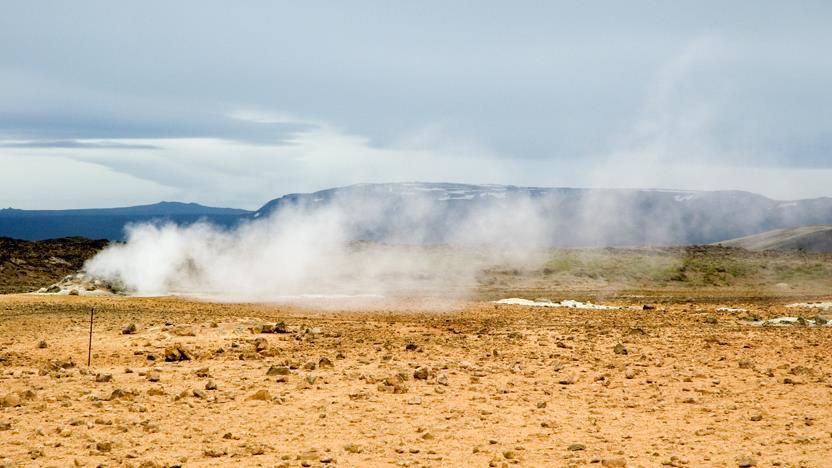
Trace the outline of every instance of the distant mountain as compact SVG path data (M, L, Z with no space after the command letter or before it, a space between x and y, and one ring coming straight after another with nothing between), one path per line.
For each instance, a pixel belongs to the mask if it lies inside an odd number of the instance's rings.
M832 253L832 225L811 225L792 228L780 229L735 239L720 242L722 246L738 247L750 250L796 250L808 252Z
M206 207L201 205L170 202L123 208L68 210L0 210L0 236L31 240L76 236L98 239L123 240L125 224L157 220L186 225L202 220L227 227L300 208L310 212L332 208L347 221L350 239L405 243L436 243L514 238L520 244L533 240L552 246L575 247L709 244L773 230L832 223L832 198L786 201L777 201L752 193L737 191L692 191L612 189L547 188L443 183L391 183L387 184L361 184L302 194L290 194L270 201L254 212L239 209Z
M788 228L811 224L832 224L832 197L784 202L741 191L684 191L660 190L547 188L439 183L397 183L393 184L362 184L305 194L290 194L268 202L251 216L259 218L294 207L312 209L336 208L355 221L354 236L365 240L398 241L445 242L468 230L505 229L505 221L514 222L518 237L533 228L528 223L543 223L533 227L544 232L547 245L568 247L708 244L780 228Z
M249 216L251 212L239 209L209 207L193 203L163 202L157 204L118 208L57 210L36 210L0 209L0 236L29 240L39 240L63 237L78 236L96 239L124 240L124 228L127 224L155 220L168 221L183 225L191 224L200 220L205 220L221 226L235 226L240 220Z

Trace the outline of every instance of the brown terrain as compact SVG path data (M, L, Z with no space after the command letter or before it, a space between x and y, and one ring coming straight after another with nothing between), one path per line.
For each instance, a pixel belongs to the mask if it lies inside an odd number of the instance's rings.
M830 300L830 258L823 256L756 254L717 248L679 251L671 256L638 251L558 253L540 270L493 269L485 272L474 298L464 301L422 297L380 300L355 310L337 300L324 304L223 304L184 299L113 296L0 295L0 466L545 466L653 467L742 466L832 467L832 326L821 326L829 317L830 309L785 307L796 300ZM625 308L617 310L530 307L486 302L515 295L533 300L538 293L554 299L586 298ZM761 325L763 319L796 315L806 319L789 326ZM87 366L90 314L94 308L91 366Z
M394 311L319 311L289 306L214 304L179 299L60 297L9 295L0 297L0 357L1 366L0 457L10 466L177 466L241 465L246 466L506 466L829 466L832 449L832 338L829 327L749 325L747 318L795 314L777 303L724 304L748 308L751 312L717 311L717 306L670 302L653 309L597 310L549 309L467 302L457 310L442 312L408 311L401 305ZM95 308L92 366L86 367L89 314Z

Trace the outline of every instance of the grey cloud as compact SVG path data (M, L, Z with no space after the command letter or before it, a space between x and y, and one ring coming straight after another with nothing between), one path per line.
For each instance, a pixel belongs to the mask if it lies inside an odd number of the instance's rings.
M242 4L208 1L117 3L101 1L58 2L6 1L0 19L0 139L30 141L45 148L55 142L98 139L216 138L266 146L281 146L321 122L367 140L370 149L389 149L435 129L440 138L470 142L515 167L519 180L536 176L538 167L549 162L602 165L610 153L650 148L666 160L745 167L832 168L832 92L832 60L830 56L832 5L828 2L620 2L576 3L535 1L515 2L277 2L255 1ZM708 50L663 88L659 82L664 69L699 41L711 41ZM261 123L229 118L230 112L251 108L277 111L305 117L297 122ZM635 130L639 121L658 121L662 131L644 135ZM689 125L701 107L711 111L694 132ZM653 108L650 99L661 93L661 105ZM438 143L428 138L418 144L426 148Z

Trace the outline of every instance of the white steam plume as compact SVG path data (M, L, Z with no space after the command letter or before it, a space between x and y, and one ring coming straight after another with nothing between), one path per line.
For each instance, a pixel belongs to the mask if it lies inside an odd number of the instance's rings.
M325 203L299 203L282 207L269 216L247 222L232 230L226 230L204 223L183 227L172 224L139 224L128 227L127 243L110 246L88 262L84 269L93 276L122 283L128 290L141 295L186 294L233 300L278 300L287 296L308 295L406 294L426 291L463 296L471 292L478 269L495 262L529 265L543 260L534 251L548 242L550 234L537 205L526 197L479 205L456 214L455 219L437 219L433 198L423 196L385 197L377 193L372 196L340 195ZM368 238L383 242L366 243L354 241Z

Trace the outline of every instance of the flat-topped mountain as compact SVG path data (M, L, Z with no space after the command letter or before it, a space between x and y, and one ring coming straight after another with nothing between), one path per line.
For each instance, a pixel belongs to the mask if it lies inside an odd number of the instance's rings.
M217 208L205 206L194 203L161 202L155 204L116 208L53 210L22 210L10 208L0 210L0 236L29 240L37 240L76 236L98 239L120 240L124 239L124 228L127 224L155 220L170 221L179 224L190 224L200 220L205 220L221 226L232 226L251 212L245 210L230 208Z
M505 223L514 223L518 234L533 228L541 230L548 245L569 247L582 246L618 246L706 244L776 229L806 225L832 223L832 198L786 201L773 200L753 193L738 191L693 191L613 189L550 188L441 183L396 183L392 184L362 184L303 194L290 194L268 202L251 216L261 218L294 206L310 210L336 208L357 223L356 236L368 240L400 240L402 233L413 233L409 240L443 243L467 229L488 230L490 225L505 230ZM464 226L476 217L476 226Z

